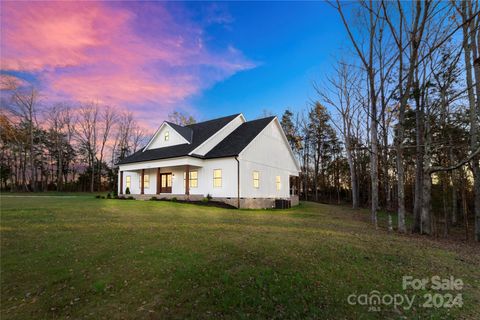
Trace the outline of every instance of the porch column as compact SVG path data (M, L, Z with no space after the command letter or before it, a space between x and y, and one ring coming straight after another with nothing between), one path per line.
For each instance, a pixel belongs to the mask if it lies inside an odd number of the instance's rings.
M156 194L160 194L161 192L161 188L160 171L160 167L157 168L156 183Z
M120 171L119 174L120 177L119 182L119 194L122 195L123 193L123 171Z
M144 174L145 170L143 169L142 168L141 175L141 194L144 194Z
M189 165L186 165L185 174L186 172L185 185L185 195L189 195L189 174L190 170L189 169Z
M299 175L297 178L296 176L297 181L296 179L297 185L297 191L296 189L297 193L296 193L300 198L300 192L301 180Z

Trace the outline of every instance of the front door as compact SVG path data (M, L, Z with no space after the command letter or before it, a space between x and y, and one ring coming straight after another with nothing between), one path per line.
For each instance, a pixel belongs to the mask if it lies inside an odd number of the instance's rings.
M170 173L161 173L160 176L160 182L161 184L160 193L171 193L172 191L172 174Z

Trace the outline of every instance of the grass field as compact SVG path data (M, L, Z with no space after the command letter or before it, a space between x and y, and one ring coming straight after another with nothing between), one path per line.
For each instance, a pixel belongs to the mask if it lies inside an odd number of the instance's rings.
M32 319L81 318L104 319L227 318L410 318L477 318L480 313L480 246L458 242L443 242L424 237L403 236L373 229L367 222L367 213L343 207L304 203L300 207L282 211L260 210L232 210L166 202L105 200L95 199L91 194L77 197L1 197L1 319ZM402 291L402 275L422 278L436 276L461 278L466 285L461 291L464 307L446 308L420 308L425 291ZM349 294L367 294L376 289L382 294L416 294L418 299L411 310L383 305L379 311L369 311L368 306L347 304Z

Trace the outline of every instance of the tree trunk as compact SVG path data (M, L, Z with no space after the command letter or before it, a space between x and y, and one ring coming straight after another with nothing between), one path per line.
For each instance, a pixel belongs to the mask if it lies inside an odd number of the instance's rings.
M424 141L424 153L423 157L424 161L423 166L423 177L422 196L421 217L420 232L423 234L432 234L432 228L431 205L431 191L432 179L430 171L431 164L432 158L430 144L430 131L428 122L426 122L424 127L426 134Z
M24 150L24 156L22 168L22 175L23 191L29 191L28 188L26 175L27 165L27 152L28 151Z
M405 172L404 174L403 155L403 142L404 136L403 131L403 125L399 125L398 131L399 137L397 137L403 141L397 144L397 168L398 190L398 231L404 233L406 232L405 217L405 195L404 180Z
M480 143L479 125L480 117L480 64L479 49L477 45L477 40L480 44L480 32L478 29L478 24L480 19L477 15L475 25L472 21L470 24L470 44L473 55L473 66L475 78L476 99L476 103L470 106L470 121L471 151L474 152ZM474 180L474 205L475 229L474 233L476 242L480 242L480 155L472 159L472 168ZM468 1L470 8L470 14L473 14L472 1Z
M465 234L465 238L467 242L469 239L469 233L468 214L468 210L466 192L466 186L462 187L462 209L464 218Z
M448 237L449 229L449 223L446 196L447 198L447 184L448 174L444 172L442 182L442 200L443 208L444 228L444 237L446 238Z
M480 114L480 63L478 55L478 51L476 35L478 32L475 27L474 20L467 24L467 19L473 18L472 5L472 1L462 1L461 5L463 40L462 44L463 46L466 75L467 90L470 112L470 147L472 152L475 150L479 142L478 131L478 118ZM475 221L475 237L476 241L480 241L480 172L479 157L475 157L472 161L472 167L474 182L474 187L475 207L474 211ZM476 80L475 85L473 80L472 69L474 70ZM474 87L477 95L477 101L475 101ZM474 62L472 67L472 53Z
M430 235L432 233L431 224L431 217L430 213L431 201L431 176L429 172L424 172L424 178L423 185L422 194L423 202L422 200L421 223L421 233Z
M358 187L357 176L354 162L351 148L350 144L350 140L349 138L346 147L346 151L347 159L349 167L351 180L352 202L352 208L354 209L358 209L359 207L358 192Z
M373 80L370 80L371 100L371 113L372 121L370 131L371 129L371 150L372 148L371 157L371 211L371 220L375 227L378 227L377 215L378 205L378 133L378 129L377 112L375 90ZM370 79L374 79L374 75L372 75Z
M93 156L91 156L91 177L90 188L90 192L94 193L94 189L95 171L95 160L94 162L95 157Z
M458 203L457 194L457 185L456 172L457 171L453 170L450 175L452 186L452 197L451 218L451 222L454 227L457 223L457 218L458 206L457 201ZM450 147L449 154L450 162L451 164L455 163L455 161L453 153L453 149L454 148ZM450 138L450 145L453 146L453 141L451 137Z
M412 232L418 233L421 232L421 217L423 198L424 170L424 133L424 116L423 107L420 102L420 99L418 95L418 82L417 84L416 93L415 97L416 103L416 110L415 114L416 118L416 136L415 177L415 185L414 208L414 220L413 225Z
M480 166L477 159L476 161L474 158L472 167L473 171L474 179L474 202L475 232L474 230L475 236L475 240L480 243Z
M33 116L31 112L30 114L29 132L30 138L30 167L31 173L30 171L31 177L31 183L32 191L35 192L37 191L36 182L36 171L34 163L34 147L33 126Z
M63 189L63 154L60 142L59 141L58 132L57 135L57 145L58 159L57 178L57 191L62 191Z

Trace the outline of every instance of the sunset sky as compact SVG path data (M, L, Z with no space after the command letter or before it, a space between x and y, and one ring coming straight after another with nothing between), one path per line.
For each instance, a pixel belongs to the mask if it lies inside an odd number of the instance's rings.
M57 101L96 101L133 112L142 121L155 128L173 110L185 111L202 120L243 111L247 118L255 118L265 109L279 114L286 108L301 109L311 100L316 98L312 85L313 81L321 81L331 70L332 62L346 41L343 28L333 8L322 2L287 3L260 3L106 2L5 2L1 1L1 77L16 77L39 88L46 103Z

